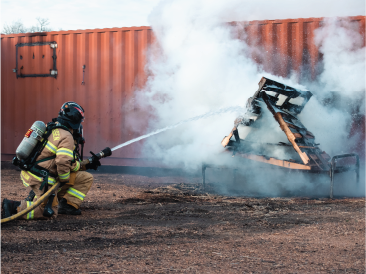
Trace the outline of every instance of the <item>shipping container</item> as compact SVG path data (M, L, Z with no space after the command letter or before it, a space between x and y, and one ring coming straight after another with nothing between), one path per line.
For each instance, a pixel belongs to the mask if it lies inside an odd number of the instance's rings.
M146 133L146 130L151 114L139 108L134 100L135 91L144 86L147 78L145 67L150 46L155 42L151 27L131 27L127 28L101 29L1 35L1 160L11 160L19 143L30 126L36 120L47 122L58 115L58 110L63 103L70 100L78 102L85 110L86 119L84 125L84 131L86 138L85 152L100 150L107 146L112 147ZM254 51L251 56L268 71L280 76L288 76L292 69L298 71L300 76L315 79L320 70L319 66L321 55L313 42L314 30L321 25L323 18L310 18L308 19L294 19L229 23L236 29L238 37L243 37L248 44L258 47L264 55ZM142 142L138 142L113 152L113 156L103 160L104 164L128 166L155 166L159 164L148 158L143 158L140 153ZM365 34L365 16L350 17L360 25L360 33ZM130 125L128 121L139 121L137 126ZM365 132L364 125L359 131Z
M85 110L86 119L83 124L86 138L86 144L85 151L100 150L107 146L111 147L138 136L140 132L131 131L131 127L126 125L128 119L134 116L145 124L139 125L146 128L148 119L139 116L140 112L134 104L134 92L137 88L141 88L146 80L145 69L147 49L152 42L152 32L150 27L133 27L127 28L103 29L5 35L1 35L1 110L2 114L1 125L1 145L2 160L8 160L13 157L16 148L27 130L35 120L42 120L46 122L57 116L61 105L66 101L72 100L78 102ZM113 153L113 157L118 159L118 164L125 165L145 165L138 152L140 143L120 149ZM110 163L114 163L113 159L109 159Z
M314 31L324 24L324 18L300 18L298 19L268 20L245 22L234 22L230 23L234 30L237 37L244 40L249 45L252 50L251 57L268 72L277 75L285 77L289 75L292 70L299 72L299 82L309 79L313 80L318 76L321 71L321 65L322 55L319 51L314 42ZM365 16L353 16L355 17L339 18L337 20L346 20L356 25L363 38L363 46L365 46Z

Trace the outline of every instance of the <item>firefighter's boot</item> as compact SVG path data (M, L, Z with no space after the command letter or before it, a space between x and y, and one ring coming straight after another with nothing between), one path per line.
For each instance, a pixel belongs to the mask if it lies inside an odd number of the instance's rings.
M68 204L66 199L61 199L59 205L58 210L58 214L76 215L81 215L81 210L74 207Z
M11 216L17 213L17 207L19 207L21 203L18 201L9 200L5 198L4 199L2 205L2 218L6 218Z

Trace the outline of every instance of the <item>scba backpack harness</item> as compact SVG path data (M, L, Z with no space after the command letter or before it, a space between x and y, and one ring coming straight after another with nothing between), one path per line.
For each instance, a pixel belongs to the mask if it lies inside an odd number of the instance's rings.
M39 166L40 163L48 161L56 158L56 154L52 156L44 158L40 160L36 161L38 157L42 152L48 141L48 137L51 135L53 130L58 129L64 129L72 134L68 128L58 123L52 122L48 123L46 128L44 132L40 129L39 125L35 126L37 122L44 124L43 122L37 121L32 125L31 129L29 129L23 140L19 146L17 150L17 156L14 157L12 163L17 166L22 170L31 172L35 175L43 178L43 181L40 187L41 191L44 187L44 192L47 192L48 188L48 176L55 178L59 175L51 173L48 169ZM22 155L19 147L24 146L28 146L27 148L32 145L27 139L31 138L32 134L34 135L33 138L39 140L36 142L34 142L35 145L31 152L28 156L24 157L24 154ZM76 155L74 150L72 163L76 162Z

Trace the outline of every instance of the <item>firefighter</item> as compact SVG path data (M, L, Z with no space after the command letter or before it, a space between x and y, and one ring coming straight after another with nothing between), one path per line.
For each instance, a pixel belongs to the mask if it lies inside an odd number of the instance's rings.
M81 106L74 102L66 102L61 107L56 123L65 127L53 129L43 150L36 160L38 163L40 160L39 166L49 171L48 184L52 185L60 181L60 188L56 189L57 197L53 199L51 207L54 213L51 217L45 217L44 211L48 201L48 198L39 206L27 214L22 216L23 219L54 219L59 214L80 215L81 212L79 208L91 186L93 182L93 176L84 170L101 166L99 161L91 163L82 162L76 158L74 151L75 146L74 142L73 133L80 128L81 123L84 119L84 110ZM32 205L33 201L33 197L20 201L21 202L4 199L2 208L4 217L8 217L17 213ZM35 195L35 199L43 195L44 189L40 190L43 179L40 177L28 171L23 170L20 177L23 183L26 187L30 186Z

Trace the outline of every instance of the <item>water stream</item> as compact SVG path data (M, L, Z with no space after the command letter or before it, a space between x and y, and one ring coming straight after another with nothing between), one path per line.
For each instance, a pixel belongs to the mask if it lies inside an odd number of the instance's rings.
M202 115L197 116L181 121L173 125L160 129L154 131L150 133L130 140L126 142L116 146L111 149L113 151L138 141L144 139L162 132L171 129L175 128L185 123L195 121L217 115L225 113L236 112L242 113L246 110L242 107L238 106L232 106L230 107L222 108L218 110L208 112Z

